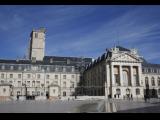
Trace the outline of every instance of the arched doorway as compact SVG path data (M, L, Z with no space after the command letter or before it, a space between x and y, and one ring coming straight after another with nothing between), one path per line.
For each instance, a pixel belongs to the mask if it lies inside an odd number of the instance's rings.
M121 92L121 90L119 88L117 89L116 90L116 94L119 99Z
M64 90L63 95L64 96L66 96L66 92Z
M130 89L128 88L126 90L126 94L128 100L130 97Z

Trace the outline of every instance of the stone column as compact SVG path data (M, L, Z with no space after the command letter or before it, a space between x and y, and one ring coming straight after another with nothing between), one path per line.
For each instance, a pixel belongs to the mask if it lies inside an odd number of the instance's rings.
M135 83L133 79L133 66L130 66L130 74L131 86L135 86L135 84L133 83Z
M123 75L122 66L120 64L119 68L120 80L120 86L123 86Z

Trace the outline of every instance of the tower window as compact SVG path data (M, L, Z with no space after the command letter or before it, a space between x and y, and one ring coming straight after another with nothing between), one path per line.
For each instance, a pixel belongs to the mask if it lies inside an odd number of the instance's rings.
M35 38L38 38L38 33L35 33Z

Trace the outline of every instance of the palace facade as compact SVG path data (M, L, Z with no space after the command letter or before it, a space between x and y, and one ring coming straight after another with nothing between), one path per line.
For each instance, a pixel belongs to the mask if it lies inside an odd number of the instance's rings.
M84 90L86 95L95 96L103 96L105 95L114 98L118 99L131 98L144 98L144 95L148 95L151 97L158 97L160 94L160 65L148 63L142 56L139 56L138 51L135 49L127 49L120 46L116 46L114 47L105 51L107 52L103 54L103 55L86 66L86 68L84 72L84 77L83 82Z
M118 99L129 98L127 97L138 98L142 98L146 95L150 95L152 97L160 97L160 65L148 63L143 57L139 55L137 49L129 49L118 46L112 47L114 48L107 49L105 53L97 59L93 61L93 58L71 57L49 56L45 56L45 32L46 32L44 28L40 28L40 29L32 31L30 35L30 42L29 47L28 58L22 59L9 60L5 59L0 59L0 99L4 99L16 96L37 96L35 97L43 96L51 99L54 98L76 95L102 96L107 96Z
M75 91L79 85L79 82L82 76L81 72L85 69L83 68L92 61L92 58L71 57L49 56L45 56L45 29L42 28L37 30L33 30L30 35L30 37L29 54L28 59L22 59L12 60L0 59L0 96L3 100L3 98L7 98L11 96L47 96L50 98L55 98L64 96L68 96L75 95Z

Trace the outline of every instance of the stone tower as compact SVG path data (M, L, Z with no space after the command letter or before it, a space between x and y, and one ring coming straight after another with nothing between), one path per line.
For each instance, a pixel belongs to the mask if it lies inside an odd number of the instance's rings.
M32 60L38 60L42 61L45 53L45 31L47 31L43 28L41 28L37 30L32 30L31 35L30 33L30 38L29 53L29 59Z

